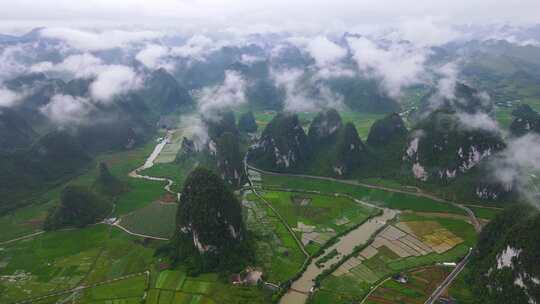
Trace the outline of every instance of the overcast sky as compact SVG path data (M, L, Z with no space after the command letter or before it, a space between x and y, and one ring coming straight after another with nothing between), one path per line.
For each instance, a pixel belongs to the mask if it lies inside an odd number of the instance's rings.
M193 28L212 30L213 28L234 27L246 29L246 25L251 25L250 31L259 31L266 29L295 29L330 30L368 24L396 24L403 20L429 17L442 23L497 23L501 22L524 23L540 23L540 0L534 0L83 0L0 0L0 30L7 31L21 30L40 26L114 27L132 25L150 28L166 26L183 30Z

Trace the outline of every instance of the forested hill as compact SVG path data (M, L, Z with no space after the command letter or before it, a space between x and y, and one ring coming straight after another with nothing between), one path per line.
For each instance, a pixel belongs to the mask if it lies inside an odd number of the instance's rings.
M538 303L540 299L540 265L538 261L540 254L540 215L537 209L528 205L514 206L502 213L485 227L480 236L476 251L469 265L470 269L467 279L474 293L475 303L505 303L509 304Z

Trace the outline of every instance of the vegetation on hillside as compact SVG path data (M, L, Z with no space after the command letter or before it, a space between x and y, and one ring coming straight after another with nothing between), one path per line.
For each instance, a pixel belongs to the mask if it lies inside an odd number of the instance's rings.
M240 150L239 136L229 132L225 132L218 138L216 145L216 157L218 170L223 180L235 187L241 186L245 179L245 174L243 166L243 156Z
M113 197L118 195L127 190L127 185L125 184L116 177L112 175L106 163L102 162L99 164L98 175L95 181L93 186L97 192Z
M294 114L280 113L272 119L263 132L257 146L250 154L251 158L255 163L259 167L272 170L276 169L289 171L299 166L301 163L306 161L309 154L308 139L300 123L298 116Z
M176 219L176 231L173 240L173 258L178 262L182 262L187 265L192 273L196 273L212 271L240 271L245 266L245 262L252 258L251 250L248 245L245 227L242 217L241 205L233 193L221 179L210 170L199 167L190 173L184 185Z
M62 192L59 205L50 211L44 225L45 230L53 230L65 227L82 227L96 223L106 217L110 213L112 206L109 202L103 199L86 187L78 186L67 186Z
M258 127L254 116L252 110L241 115L238 122L238 129L242 132L252 133L257 131Z
M540 275L540 266L537 261L540 253L540 236L536 232L540 227L540 216L535 208L528 205L513 205L500 214L483 229L478 242L475 253L469 265L470 270L466 278L475 296L474 303L532 303L540 300L540 287L537 282Z

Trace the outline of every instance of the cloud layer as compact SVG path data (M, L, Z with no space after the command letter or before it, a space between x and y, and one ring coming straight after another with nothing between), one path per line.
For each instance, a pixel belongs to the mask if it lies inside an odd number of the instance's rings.
M117 0L113 1L95 0L80 1L60 0L43 0L39 1L19 0L0 4L0 19L8 26L24 25L29 26L71 25L102 26L114 24L138 24L146 26L167 26L181 28L205 28L211 30L228 28L247 29L247 25L265 24L255 27L261 30L268 27L275 28L299 28L322 31L329 29L348 27L361 23L368 24L397 24L405 15L410 19L421 19L427 16L437 16L439 19L462 23L481 23L511 21L530 22L539 22L540 18L537 13L540 9L540 3L535 0L521 0L518 5L512 1L474 0L417 0L413 2L406 0L338 0L329 2L324 0L297 0L293 2L282 0L261 0L257 1L243 0L201 0L197 1L165 0L144 1L134 0Z

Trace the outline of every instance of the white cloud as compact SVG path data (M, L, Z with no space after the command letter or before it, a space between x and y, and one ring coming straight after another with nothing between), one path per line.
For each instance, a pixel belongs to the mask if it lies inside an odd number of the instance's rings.
M171 51L171 55L174 56L186 58L191 58L199 60L204 60L204 55L208 54L216 49L216 43L211 39L203 35L194 35L183 45L179 47L174 47Z
M456 62L452 62L445 64L437 70L440 77L437 84L437 91L438 97L446 98L451 100L455 98L455 91L459 73L458 66Z
M97 25L104 26L114 24L148 26L154 27L161 26L181 28L185 27L214 30L232 27L248 31L253 24L278 25L283 28L297 28L323 30L348 27L359 23L372 24L381 24L398 23L404 15L411 19L420 19L426 16L442 16L446 20L462 23L490 23L507 21L511 22L534 23L540 21L540 3L536 0L520 0L519 4L513 1L475 0L417 0L413 2L409 0L333 0L298 0L294 1L276 0L237 0L233 1L221 0L200 0L196 1L162 0L145 1L133 0L88 0L84 1L62 0L19 0L15 1L3 1L0 5L0 20L12 26L18 22L27 26L40 26L52 24L80 25L89 27Z
M517 190L528 200L538 205L538 194L535 185L537 181L535 177L540 171L540 136L534 133L530 133L526 135L509 141L506 149L496 156L490 163L495 176L499 181L508 187L517 186Z
M309 53L315 60L319 67L326 67L329 65L336 64L341 60L347 55L347 51L345 49L331 41L327 38L323 36L318 36L309 41L306 46L306 49Z
M171 63L166 62L164 58L169 55L170 51L168 47L154 44L148 45L136 55L136 59L150 69L154 69L162 67L167 69L171 69Z
M14 105L22 98L21 94L18 93L10 90L6 88L0 87L0 107L10 107Z
M264 57L254 56L246 54L242 54L240 62L241 61L243 64L250 65L257 62L264 61L265 59Z
M89 53L70 55L57 65L50 62L43 62L35 64L29 69L34 72L47 72L66 73L75 78L90 78L94 79L90 86L90 94L93 99L100 102L107 103L111 101L116 95L123 94L141 87L143 82L141 78L131 67L120 65L109 65L103 64L103 61Z
M327 108L341 108L343 103L343 96L337 94L333 92L327 87L321 84L316 83L316 79L305 78L305 71L298 69L286 69L284 70L272 70L271 75L277 86L283 89L286 94L284 103L284 110L294 112L315 111Z
M425 18L405 19L400 22L395 33L397 34L397 38L409 41L418 46L425 47L436 46L444 44L459 38L461 35L447 24L437 23L433 17L423 17Z
M6 79L13 78L27 71L26 65L22 62L21 58L29 51L27 45L22 45L18 45L6 47L0 50L0 83Z
M86 123L87 115L90 114L94 107L88 99L84 98L58 94L53 96L48 104L40 108L41 112L54 122L60 125L77 125Z
M163 36L163 33L155 31L134 31L112 30L97 32L86 31L69 28L46 28L40 31L42 36L49 38L56 38L64 41L72 47L77 49L89 51L105 50L114 48L125 47L132 43L152 40Z
M134 70L128 67L119 65L109 65L104 71L99 74L94 82L90 86L90 92L92 97L96 100L105 103L110 102L117 95L126 93L129 91L140 88L142 84L141 78L136 74Z
M216 111L240 105L246 102L245 91L246 83L242 76L237 72L228 70L225 74L225 78L222 84L215 87L206 88L202 90L198 99L199 106L201 114L210 116Z
M351 77L355 76L355 72L344 66L343 61L347 55L347 50L339 45L331 41L325 36L318 35L318 36L312 38L298 37L293 37L287 40L289 41L302 49L306 52L315 60L316 76L317 79L326 79L342 77Z
M463 113L458 113L456 114L461 125L467 129L478 130L483 130L496 133L499 133L501 130L497 121L485 113L477 113L473 114Z
M417 48L410 44L398 43L394 43L385 48L364 37L357 38L348 38L348 42L351 48L354 59L359 69L365 76L370 77L378 78L382 81L382 85L389 95L395 98L399 98L403 87L426 82L425 66L424 65L427 58L427 50L423 48Z
M38 63L31 66L30 69L33 72L47 72L68 73L77 78L87 78L95 76L107 68L105 67L102 60L89 53L84 53L82 54L72 55L65 58L62 62L55 64L47 61Z

